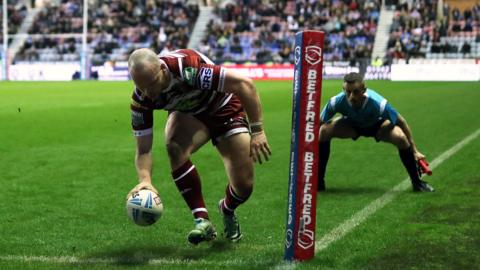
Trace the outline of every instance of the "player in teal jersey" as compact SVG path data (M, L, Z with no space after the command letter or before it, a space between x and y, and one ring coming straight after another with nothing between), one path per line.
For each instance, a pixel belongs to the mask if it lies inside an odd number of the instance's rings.
M377 142L382 141L394 144L398 148L400 157L411 179L414 191L425 192L435 191L428 183L420 179L417 169L417 160L426 158L423 154L419 152L414 142L411 130L405 119L388 103L386 99L374 91L366 88L363 78L359 73L349 73L344 78L343 87L343 91L337 95L331 98L321 113L319 153L318 190L321 191L325 190L325 181L324 177L330 152L330 142L332 138L350 138L354 140L361 136L370 137L374 137ZM336 113L340 113L342 116L333 120L332 119Z

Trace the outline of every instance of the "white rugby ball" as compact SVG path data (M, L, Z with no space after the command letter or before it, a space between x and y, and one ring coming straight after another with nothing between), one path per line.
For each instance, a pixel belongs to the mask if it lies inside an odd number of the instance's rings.
M127 199L126 206L127 213L130 219L136 224L142 226L148 226L154 224L161 216L163 212L163 204L158 194L150 190L146 189L143 189L135 193L134 193Z

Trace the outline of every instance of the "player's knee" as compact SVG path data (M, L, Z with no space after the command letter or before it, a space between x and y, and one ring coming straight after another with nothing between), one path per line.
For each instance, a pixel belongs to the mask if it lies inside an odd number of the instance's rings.
M242 200L246 201L251 195L253 191L253 181L245 181L247 182L237 184L235 189L237 194Z
M241 179L235 179L233 182L235 187L235 191L239 194L236 194L241 198L246 200L250 196L253 191L254 182L253 177L253 172L254 171L250 172L246 169L242 174Z
M188 155L186 152L177 142L173 141L170 141L166 143L166 149L170 160L173 161L177 161L183 159Z
M319 140L323 142L331 139L331 129L329 125L324 124L320 127L319 134Z

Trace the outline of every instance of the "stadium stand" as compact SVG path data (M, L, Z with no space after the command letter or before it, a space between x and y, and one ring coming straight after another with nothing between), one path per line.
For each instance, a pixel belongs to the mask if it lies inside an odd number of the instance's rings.
M416 58L439 59L476 58L480 58L480 4L476 4L471 6L462 6L463 10L460 10L458 6L451 6L446 2L439 10L436 1L421 0L416 2L410 1L404 2L396 5L395 16L392 25L390 38L388 44L388 52L387 57L391 59L404 59ZM452 3L461 3L459 0Z
M143 47L152 47L158 51L184 47L187 45L191 29L198 15L198 6L189 4L185 1L139 0L132 1L128 0L108 0L106 1L91 1L92 5L89 9L88 41L92 64L98 64L107 61L119 61L126 60L130 52L136 48ZM47 3L42 9L29 31L33 36L27 39L21 51L16 57L16 61L77 61L80 57L83 7L80 0L63 0L58 5L53 1ZM39 33L47 35L41 37L35 36Z
M8 25L9 26L8 31L9 34L15 34L26 16L27 12L27 8L23 2L12 0L8 0L7 3ZM0 41L3 42L3 27L1 27L3 24L3 0L0 4Z
M212 20L207 35L198 49L218 62L291 63L291 50L294 34L298 31L305 29L322 30L328 33L326 42L324 58L329 61L354 61L358 59L370 57L380 10L381 1L371 0L321 1L302 1L280 1L276 2L248 1L227 2L225 5L218 7Z
M218 2L205 34L197 49L219 63L291 63L294 34L303 29L321 30L327 32L324 56L325 61L341 61L356 65L360 62L370 63L381 11L381 0L309 0L289 1L225 0ZM193 27L199 14L199 2L190 0L165 1L161 0L90 0L88 34L89 60L92 65L101 65L107 61L125 61L132 50L141 47L150 47L159 52L187 47ZM385 1L393 4L395 9L385 59L373 59L372 66L387 65L400 59L420 58L435 59L480 58L480 4L470 0L463 1L449 0L440 1L424 0ZM22 42L20 50L15 55L14 62L29 61L80 61L82 44L81 44L83 0L43 0L41 6L36 7L39 11L28 30L29 36ZM26 1L8 0L9 33L16 34L24 19L32 9L25 5ZM437 3L444 3L439 10Z
M25 4L20 1L12 0L8 0L7 3L7 9L8 19L9 31L8 29L9 34L15 34L26 16L27 12L27 8Z
M15 34L18 30L25 18L28 11L25 3L17 0L7 0L7 6L8 22L7 20L8 28L8 34ZM3 0L0 4L0 44L4 45L3 44ZM0 60L3 56L0 52Z

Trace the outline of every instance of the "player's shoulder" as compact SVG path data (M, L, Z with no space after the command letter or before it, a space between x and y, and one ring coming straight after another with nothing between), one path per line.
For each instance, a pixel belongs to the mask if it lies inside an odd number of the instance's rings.
M132 100L134 100L138 102L143 102L145 101L145 97L140 90L136 87L135 87L132 93Z
M151 110L152 108L152 102L139 91L138 88L135 87L131 97L131 109L138 110Z
M198 52L196 50L190 49L180 49L178 50L171 51L163 53L162 53L158 55L161 60L168 61L174 60L175 61L183 61L188 60L192 61L192 60L196 61L200 60L202 55Z
M376 91L369 88L367 88L366 94L369 99L370 100L375 103L381 104L380 103L386 102L386 98L385 98L377 92Z
M336 95L331 98L331 102L334 102L338 104L346 101L347 99L344 91L339 92L337 95Z
M195 55L196 53L196 51L192 49L177 49L179 50L175 50L163 52L157 55L160 57L184 57L188 55Z
M189 73L192 70L200 70L203 65L216 65L209 58L197 51L192 49L181 49L162 54L159 55L160 60L164 61L171 72L178 76L182 76L186 69Z
M367 89L367 90L366 94L368 98L368 103L367 101L366 107L372 109L376 111L383 112L388 102L386 98L385 98L377 92L371 89Z
M384 99L384 97L376 91L370 88L367 88L366 93L369 97L373 99L378 100Z
M329 102L330 106L332 109L336 109L340 106L345 102L346 102L346 96L344 92L342 90L341 92L334 96L330 98Z

